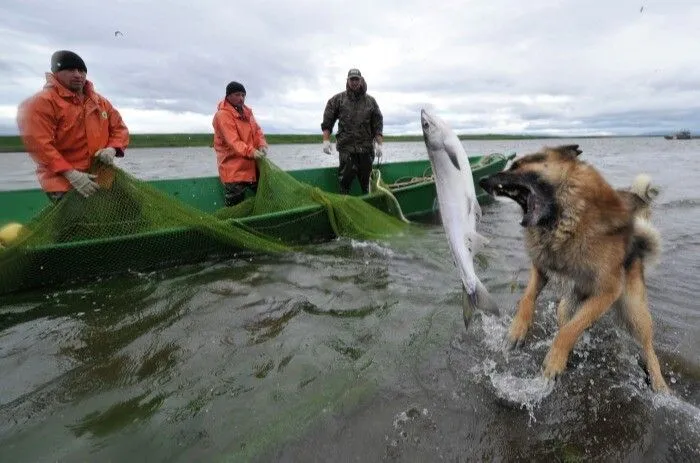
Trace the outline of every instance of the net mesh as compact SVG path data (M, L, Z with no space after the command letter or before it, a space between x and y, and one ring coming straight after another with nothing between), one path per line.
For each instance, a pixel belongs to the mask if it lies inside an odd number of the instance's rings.
M283 252L295 249L304 238L320 237L331 238L324 230L329 224L333 235L362 239L376 239L402 232L408 226L395 200L375 171L372 188L383 193L374 197L371 204L361 198L325 192L317 187L299 181L265 158L257 162L260 173L257 193L236 206L221 208L210 214L198 209L119 169L95 163L92 170L101 188L97 194L84 198L72 189L58 202L47 207L26 224L12 244L0 250L0 293L59 281L98 276L127 269L141 270L203 259L214 254L231 254L256 252L269 253ZM293 228L304 232L287 233ZM246 223L245 218L256 219Z

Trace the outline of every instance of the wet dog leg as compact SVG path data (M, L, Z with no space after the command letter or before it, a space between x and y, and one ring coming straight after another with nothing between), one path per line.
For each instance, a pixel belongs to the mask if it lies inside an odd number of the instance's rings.
M557 308L557 315L558 325L560 329L568 322L571 316L571 313L574 307L573 296L574 295L568 294L562 297Z
M571 350L583 331L590 327L597 319L605 313L620 296L622 290L621 269L618 275L611 275L604 278L606 284L600 291L584 300L575 315L565 324L559 330L543 363L543 372L545 377L552 379L564 371Z
M547 281L547 277L536 267L532 266L530 270L530 279L523 295L518 304L517 310L511 324L508 336L509 347L518 346L522 344L532 322L534 314L536 300Z
M653 346L653 332L651 315L649 310L642 261L636 260L631 266L627 273L626 282L621 300L620 311L630 332L641 345L646 366L650 379L652 389L656 392L668 392L669 389L662 375L658 359Z

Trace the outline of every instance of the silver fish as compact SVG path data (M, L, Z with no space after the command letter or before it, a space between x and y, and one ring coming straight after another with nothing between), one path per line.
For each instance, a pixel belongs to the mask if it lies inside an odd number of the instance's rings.
M434 174L441 219L453 258L462 282L463 292L462 304L465 327L468 327L474 311L497 313L498 309L493 299L475 273L473 261L473 256L488 241L476 231L476 227L481 218L481 209L478 203L471 169L468 157L458 137L447 123L427 109L421 109L421 124L425 143Z

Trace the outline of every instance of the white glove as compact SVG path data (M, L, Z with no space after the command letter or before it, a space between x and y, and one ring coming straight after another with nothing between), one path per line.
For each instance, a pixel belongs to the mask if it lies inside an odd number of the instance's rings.
M99 189L99 185L93 181L97 176L93 174L90 174L76 170L68 170L63 175L80 194L86 198L90 196Z
M259 150L255 150L253 154L255 159L259 159L265 157L266 155L267 154L263 151Z
M331 144L329 140L324 140L323 143L323 152L329 155L333 154L332 153L331 148Z
M382 150L382 144L375 142L374 150L376 158L381 158L383 153Z
M268 153L268 146L262 146L259 149L266 157Z
M99 150L95 153L95 157L96 157L103 163L107 165L114 165L114 158L116 154L116 149L112 147L108 147Z

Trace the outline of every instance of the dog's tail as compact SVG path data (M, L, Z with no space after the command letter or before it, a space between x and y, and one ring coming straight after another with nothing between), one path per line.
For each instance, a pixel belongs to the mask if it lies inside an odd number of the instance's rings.
M650 204L655 197L659 194L659 190L651 185L651 178L647 173L642 173L637 175L633 181L629 191L636 195L646 203Z
M629 251L627 254L626 263L630 264L637 259L641 259L645 267L651 267L657 263L661 252L661 240L660 233L648 220L641 217L635 217L634 221L632 238Z

